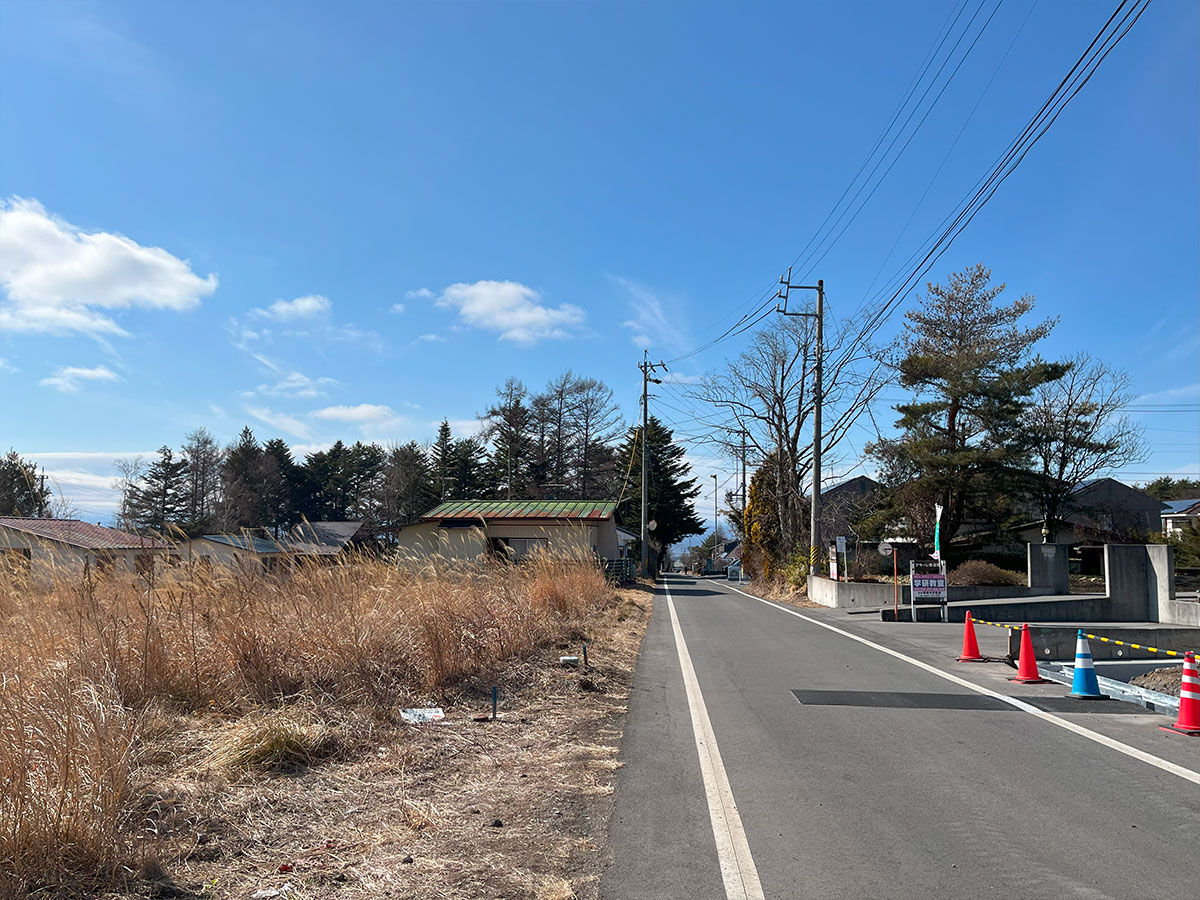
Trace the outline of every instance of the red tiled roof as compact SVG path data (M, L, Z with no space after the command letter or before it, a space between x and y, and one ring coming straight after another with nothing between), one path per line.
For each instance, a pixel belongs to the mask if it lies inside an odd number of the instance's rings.
M167 549L168 545L161 541L128 533L120 530L74 519L59 519L12 517L0 517L0 526L69 545L92 550L150 549ZM0 546L4 542L0 536Z

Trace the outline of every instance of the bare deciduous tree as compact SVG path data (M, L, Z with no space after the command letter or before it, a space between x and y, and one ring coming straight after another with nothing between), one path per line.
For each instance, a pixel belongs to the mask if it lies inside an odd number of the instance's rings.
M1034 497L1044 518L1050 542L1055 539L1058 524L1068 505L1071 494L1079 485L1104 472L1145 460L1148 448L1141 428L1122 412L1131 398L1131 378L1082 352L1068 360L1070 367L1063 378L1038 386L1027 414L1033 438Z

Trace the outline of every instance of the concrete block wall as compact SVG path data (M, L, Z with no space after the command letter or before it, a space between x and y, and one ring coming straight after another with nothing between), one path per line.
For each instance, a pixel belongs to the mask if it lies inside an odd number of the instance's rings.
M1070 587L1068 563L1068 545L1064 544L1027 544L1027 584L1032 589L1044 588L1044 594L1070 594Z
M1109 621L1170 621L1174 598L1174 548L1169 545L1123 545L1109 544L1104 547L1105 575L1108 600L1104 617Z

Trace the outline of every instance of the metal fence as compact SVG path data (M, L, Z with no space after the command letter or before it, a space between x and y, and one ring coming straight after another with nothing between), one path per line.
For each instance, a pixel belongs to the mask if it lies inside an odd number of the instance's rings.
M630 558L606 559L602 560L604 570L607 577L612 581L619 584L632 582L636 579L637 565L637 560Z

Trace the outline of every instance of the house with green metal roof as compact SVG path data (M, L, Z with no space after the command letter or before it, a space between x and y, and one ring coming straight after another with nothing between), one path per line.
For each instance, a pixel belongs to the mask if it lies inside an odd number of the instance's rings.
M397 537L400 551L418 555L436 554L458 559L471 560L490 554L518 561L538 549L567 552L588 552L599 559L612 560L620 558L627 543L619 539L615 517L616 503L612 501L494 501L473 500L445 502L426 513L419 522L402 529Z

